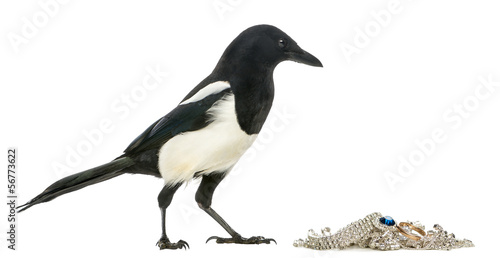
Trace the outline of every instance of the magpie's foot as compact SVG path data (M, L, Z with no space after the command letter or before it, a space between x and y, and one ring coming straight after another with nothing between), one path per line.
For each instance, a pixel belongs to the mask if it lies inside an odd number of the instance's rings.
M180 240L176 243L172 243L168 238L162 237L156 244L160 249L161 250L166 249L170 249L174 250L175 249L180 249L184 248L186 251L189 247L188 243L182 240Z
M248 238L244 238L240 236L242 235L237 235L236 237L228 238L223 238L215 236L210 237L206 242L207 243L211 240L216 240L216 243L220 244L225 243L246 244L269 244L273 241L276 245L277 244L275 240L271 238L265 238L261 236L256 236Z

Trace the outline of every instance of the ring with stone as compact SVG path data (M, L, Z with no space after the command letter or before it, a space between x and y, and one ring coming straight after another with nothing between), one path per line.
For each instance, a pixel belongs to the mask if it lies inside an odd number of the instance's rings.
M394 232L398 231L396 227L397 227L397 224L395 220L390 216L382 216L380 217L375 217L372 222L375 227L382 231L390 231Z
M410 239L417 241L421 239L421 237L414 234L408 232L401 227L397 225L396 221L391 217L389 216L384 216L386 217L381 217L377 219L379 223L376 223L374 220L374 225L378 228L382 230L386 230L393 231L395 230Z

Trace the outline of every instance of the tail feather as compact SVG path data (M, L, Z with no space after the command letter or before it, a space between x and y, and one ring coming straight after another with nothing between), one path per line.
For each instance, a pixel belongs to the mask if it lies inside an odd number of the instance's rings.
M85 171L68 176L52 184L40 194L25 204L18 207L18 212L21 212L37 204L50 201L59 196L70 192L78 190L87 186L107 180L123 174L123 169L134 165L134 161L128 157L122 157L108 163Z

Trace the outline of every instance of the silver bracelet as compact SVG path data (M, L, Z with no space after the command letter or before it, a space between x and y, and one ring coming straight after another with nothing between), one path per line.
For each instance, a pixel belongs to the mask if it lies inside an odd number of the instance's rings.
M295 241L293 245L296 247L304 247L318 250L339 249L343 249L353 245L357 245L363 248L369 248L381 250L415 249L424 250L449 250L464 247L475 247L471 240L463 239L456 239L454 234L446 231L438 224L434 225L433 230L425 231L425 227L417 221L413 222L408 221L397 224L395 220L389 216L382 216L380 212L376 212L368 215L364 218L354 222L341 229L332 235L328 227L321 230L321 234L316 233L311 229L306 240L300 239Z

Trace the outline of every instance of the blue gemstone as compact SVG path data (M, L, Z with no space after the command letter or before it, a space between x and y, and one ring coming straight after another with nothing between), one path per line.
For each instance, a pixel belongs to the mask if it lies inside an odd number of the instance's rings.
M389 216L384 216L386 217L382 217L378 220L383 224L384 224L388 226L394 226L395 224L395 222L393 218Z

